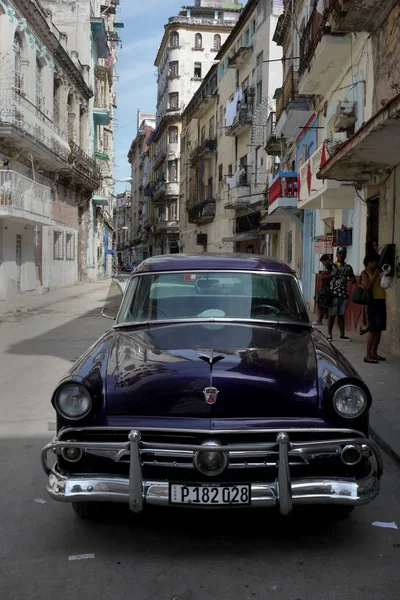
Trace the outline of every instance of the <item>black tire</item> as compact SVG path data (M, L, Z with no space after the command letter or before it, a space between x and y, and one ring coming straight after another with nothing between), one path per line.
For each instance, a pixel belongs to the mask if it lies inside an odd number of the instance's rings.
M101 514L101 507L97 503L89 502L73 502L72 505L73 510L77 516L81 519L88 520L95 520L99 518Z

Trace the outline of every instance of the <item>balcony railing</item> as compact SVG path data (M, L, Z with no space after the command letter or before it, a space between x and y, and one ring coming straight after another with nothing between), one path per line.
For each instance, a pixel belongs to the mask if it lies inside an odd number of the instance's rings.
M190 157L193 162L195 162L202 157L215 155L217 150L217 141L214 137L214 139L207 139L194 149Z
M269 205L272 205L276 201L280 199L292 200L295 206L297 203L297 192L298 184L297 173L293 172L280 172L273 180L269 188Z
M212 201L206 201L200 202L188 208L188 215L189 223L196 223L200 224L212 221L214 219L216 212L216 202L211 200Z
M329 14L328 8L331 0L323 0L323 7L318 6L319 12L315 6L309 20L304 30L304 32L300 41L300 65L299 70L301 76L305 71L311 60L317 45L323 36L325 24L326 24Z
M248 105L240 106L233 121L231 126L226 128L225 132L227 136L236 136L240 134L243 130L251 126L252 122L253 112L252 106Z
M235 233L238 234L243 233L254 230L260 228L261 214L260 210L255 212L249 212L249 214L236 218L235 227Z
M228 68L239 68L245 63L246 59L250 57L253 50L253 46L241 46L235 53L232 57L228 59Z
M0 170L0 217L3 214L13 216L19 216L26 219L35 221L50 220L52 217L52 204L51 189L32 180L14 171Z
M71 139L69 143L71 149L70 160L76 172L86 180L92 183L95 189L98 187L101 179L101 172L95 160L90 157L76 144Z
M278 122L283 110L285 110L290 101L294 100L296 97L298 89L298 72L292 65L288 71L284 82L282 87L279 92L276 99L276 122Z
M62 131L55 125L50 117L42 112L20 92L15 90L4 81L1 86L5 88L0 99L0 129L7 127L13 127L15 133L11 132L12 137L26 150L28 141L26 134L31 136L31 143L38 147L44 148L59 158L67 162L70 150L68 144L65 130Z
M265 149L267 154L271 156L276 156L280 154L282 150L281 146L282 142L276 134L276 113L271 111L267 120L266 129L266 144Z

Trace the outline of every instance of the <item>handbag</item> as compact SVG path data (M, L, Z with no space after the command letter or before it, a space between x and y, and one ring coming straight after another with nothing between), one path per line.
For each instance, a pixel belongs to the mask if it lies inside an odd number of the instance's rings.
M359 286L353 291L352 298L353 303L360 305L369 305L372 300L372 294L371 290L367 290Z
M315 301L322 306L326 308L328 308L332 305L333 295L330 289L330 288L325 286L320 288L315 297Z

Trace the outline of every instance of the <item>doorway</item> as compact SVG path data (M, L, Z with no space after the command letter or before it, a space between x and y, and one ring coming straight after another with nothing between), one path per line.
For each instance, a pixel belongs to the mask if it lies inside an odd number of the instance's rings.
M17 235L16 238L16 289L17 293L21 293L21 283L22 261L22 235Z
M379 240L379 198L378 197L368 200L367 228L367 238L366 242L368 243L371 239L376 238Z

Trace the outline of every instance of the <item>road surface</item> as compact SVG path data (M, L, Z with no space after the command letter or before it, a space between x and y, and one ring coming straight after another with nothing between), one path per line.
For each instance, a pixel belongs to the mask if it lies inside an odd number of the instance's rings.
M356 510L348 520L333 524L315 522L313 515L298 514L287 520L277 517L275 512L260 510L242 513L176 512L166 509L149 511L137 518L120 506L101 523L80 522L69 505L52 502L45 493L46 478L40 467L40 449L53 435L54 412L50 404L50 396L54 386L70 365L111 323L99 316L106 289L53 305L17 321L0 324L0 452L1 512L0 545L0 599L5 600L74 600L98 598L102 600L255 600L386 600L399 598L400 531L371 526L373 521L396 522L400 528L400 471L386 456L382 493L374 503ZM82 555L89 555L81 560L70 560Z

